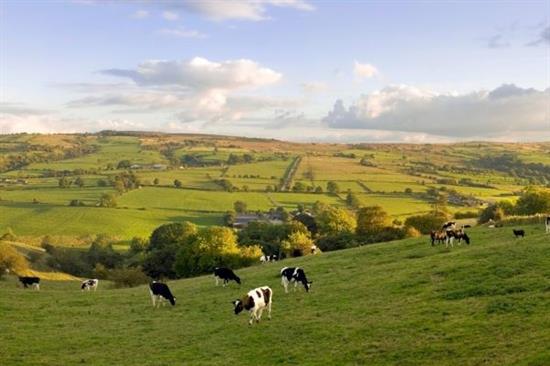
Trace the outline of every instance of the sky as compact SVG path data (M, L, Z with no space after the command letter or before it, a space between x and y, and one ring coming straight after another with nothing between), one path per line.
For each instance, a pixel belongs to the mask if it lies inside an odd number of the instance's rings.
M0 133L35 132L94 132L107 129L219 134L282 139L294 141L355 142L550 141L550 0L494 1L391 1L225 0L210 1L164 0L0 0Z

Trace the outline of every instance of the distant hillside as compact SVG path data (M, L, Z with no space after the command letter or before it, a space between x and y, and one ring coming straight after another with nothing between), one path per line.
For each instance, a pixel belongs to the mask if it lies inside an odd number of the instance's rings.
M216 365L225 364L248 365L481 365L550 365L550 317L550 256L549 235L543 233L543 226L523 226L527 237L515 240L510 227L493 229L479 227L471 230L472 245L446 249L442 246L431 247L426 237L323 254L252 267L237 271L243 280L242 286L215 287L211 275L168 283L177 298L177 306L158 309L152 308L146 286L121 290L110 289L107 283L100 284L97 293L82 293L77 282L44 281L39 292L17 288L14 278L0 282L0 356L4 365L90 364L95 365ZM231 302L249 289L267 284L274 289L273 319L250 327L245 315L234 316ZM282 266L303 266L314 285L307 295L302 289L285 295L277 275Z
M265 211L278 207L294 209L299 205L309 206L318 201L338 206L346 206L346 194L352 191L360 205L380 205L395 219L402 220L409 216L430 211L439 192L446 192L451 213L476 211L486 203L501 200L513 201L527 185L546 186L550 183L550 143L513 144L477 142L452 144L301 144L268 139L257 139L224 136L105 131L97 134L28 134L0 135L0 235L10 228L27 242L39 242L43 235L63 236L78 241L84 236L106 233L123 240L138 236L147 236L157 226L167 222L188 220L203 226L221 224L223 213L232 209L235 201L244 201L251 211ZM114 195L117 207L99 207L105 194ZM329 181L336 183L338 190L329 193L327 189Z

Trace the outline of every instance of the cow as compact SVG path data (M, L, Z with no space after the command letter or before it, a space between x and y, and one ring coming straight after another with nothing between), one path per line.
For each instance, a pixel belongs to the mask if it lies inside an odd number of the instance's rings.
M521 237L523 238L525 235L525 231L522 229L513 229L513 233L516 238Z
M32 286L34 289L39 290L40 288L40 278L38 277L24 276L19 276L19 281L23 284L24 288L29 288L27 287Z
M240 286L241 282L241 281L239 277L229 268L220 267L216 267L214 270L214 275L217 287L219 283L219 280L223 280L223 288L227 285L229 281L233 280L239 284Z
M550 234L550 216L547 216L545 222L545 226L547 235L549 232Z
M446 241L446 232L444 231L437 231L433 230L430 232L431 244L433 247L437 242L437 244L441 244Z
M176 299L171 292L168 286L164 283L153 281L150 285L150 293L153 304L153 307L159 307L161 303L165 306L164 300L168 300L173 307L176 303Z
M298 283L302 283L307 293L311 289L312 282L308 280L305 273L303 269L299 267L285 267L280 270L281 280L282 285L285 289L285 293L288 293L288 285L294 281L294 289L295 291Z
M276 254L270 255L265 255L265 254L260 257L260 261L261 263L274 262L278 260L278 256Z
M90 291L92 288L95 292L96 291L98 286L99 280L97 279L88 279L81 282L81 290L83 291L85 290Z
M254 320L259 323L263 312L267 307L268 315L268 319L271 319L271 310L273 298L273 291L267 286L263 286L250 291L240 299L232 301L235 315L237 315L244 310L248 310L250 314L249 325L253 324Z
M451 221L447 222L442 225L442 230L444 230L455 229L456 223L457 222Z
M456 231L456 230L451 234L457 239L459 246L460 244L463 239L468 246L470 243L470 239L466 232L464 230L460 230Z

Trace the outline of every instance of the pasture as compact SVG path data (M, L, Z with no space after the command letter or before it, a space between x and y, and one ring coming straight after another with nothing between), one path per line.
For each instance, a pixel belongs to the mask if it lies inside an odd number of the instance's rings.
M497 229L477 228L471 230L472 245L446 249L442 246L430 247L426 237L368 246L250 267L236 272L243 280L242 288L232 283L228 288L216 287L211 276L168 282L177 299L177 306L153 309L146 286L129 289L113 289L103 281L96 293L81 292L77 281L43 281L40 292L18 288L14 277L0 282L0 357L3 365L167 365L217 365L221 364L264 365L541 365L549 365L550 319L547 312L550 307L550 248L540 226L524 226L527 234L524 239L514 239L509 227ZM274 290L272 319L248 327L246 315L234 316L231 301L258 285L269 285ZM302 266L314 284L308 295L301 289L295 293L284 294L277 274L282 266Z

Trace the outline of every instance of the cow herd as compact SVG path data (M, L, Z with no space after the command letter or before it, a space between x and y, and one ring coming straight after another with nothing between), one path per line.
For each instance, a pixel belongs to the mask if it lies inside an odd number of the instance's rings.
M443 224L440 230L433 230L430 232L431 244L433 246L437 244L443 244L443 242L448 249L449 246L453 247L454 239L460 245L463 240L468 246L470 243L470 239L465 229L471 227L468 225L463 225L460 229L456 229L456 222L450 221Z

